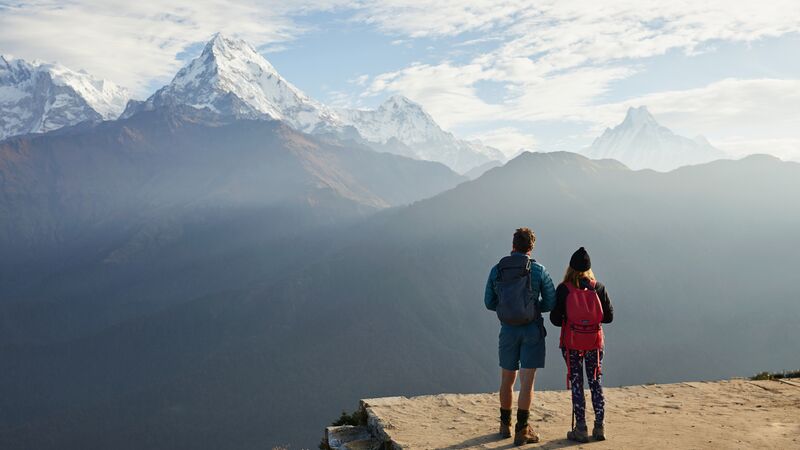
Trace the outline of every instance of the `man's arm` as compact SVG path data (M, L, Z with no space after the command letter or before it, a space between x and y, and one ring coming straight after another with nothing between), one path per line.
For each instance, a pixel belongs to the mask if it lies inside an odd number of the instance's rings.
M550 312L556 305L556 296L554 284L546 268L542 267L541 282L541 298L539 312Z
M495 311L497 306L498 300L494 287L497 276L497 266L495 265L491 270L486 284L484 300L486 308L490 310Z

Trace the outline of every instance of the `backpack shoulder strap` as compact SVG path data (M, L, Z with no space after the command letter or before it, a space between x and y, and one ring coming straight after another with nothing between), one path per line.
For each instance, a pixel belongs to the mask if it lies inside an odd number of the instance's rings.
M526 268L525 268L527 275L527 287L529 291L532 289L532 274L531 267L532 261L534 261L532 258L528 257L528 259L526 263Z

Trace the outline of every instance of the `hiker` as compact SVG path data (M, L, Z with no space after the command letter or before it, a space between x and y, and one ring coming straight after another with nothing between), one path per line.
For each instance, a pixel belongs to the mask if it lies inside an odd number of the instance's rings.
M605 403L601 382L604 351L604 338L601 324L613 322L613 308L604 285L596 280L591 267L591 262L588 252L582 247L572 255L563 280L556 289L556 306L550 314L552 324L561 327L560 347L567 367L567 386L572 391L573 420L572 429L566 434L569 440L585 443L589 441L588 431L586 423L583 373L584 369L587 376L595 418L592 436L598 440L605 440L604 423L604 413Z
M539 436L528 423L536 370L545 366L545 330L541 313L549 311L554 307L556 299L553 281L545 268L530 257L535 243L535 234L528 228L518 228L513 236L511 254L503 258L491 269L485 290L485 308L496 312L501 324L499 339L499 364L501 368L500 405L500 433L503 438L511 438L511 418L514 386L518 370L520 374L520 389L514 438L514 445L520 445L538 442Z

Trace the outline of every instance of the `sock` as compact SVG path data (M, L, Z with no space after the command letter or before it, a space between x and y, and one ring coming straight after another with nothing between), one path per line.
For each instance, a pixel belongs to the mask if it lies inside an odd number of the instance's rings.
M511 415L512 413L511 409L506 409L500 408L500 419L502 424L505 424L510 425L511 423Z
M528 424L529 414L529 410L517 409L517 422L515 428L518 431L524 429Z

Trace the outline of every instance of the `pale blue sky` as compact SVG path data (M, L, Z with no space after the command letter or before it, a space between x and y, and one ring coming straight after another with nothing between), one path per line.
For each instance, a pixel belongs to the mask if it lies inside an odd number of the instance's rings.
M400 93L422 104L444 128L464 138L479 138L511 154L520 148L543 150L578 150L606 128L622 121L626 107L646 104L659 121L683 135L705 134L713 144L734 155L766 151L788 159L800 156L800 27L800 2L785 0L755 2L674 0L629 2L622 0L588 3L575 0L517 1L394 0L381 2L337 0L260 1L182 0L165 5L155 1L34 0L19 3L0 0L0 53L62 63L128 87L140 99L167 82L184 63L199 53L206 39L217 31L243 38L259 49L284 77L316 99L335 106L374 107L391 94Z

